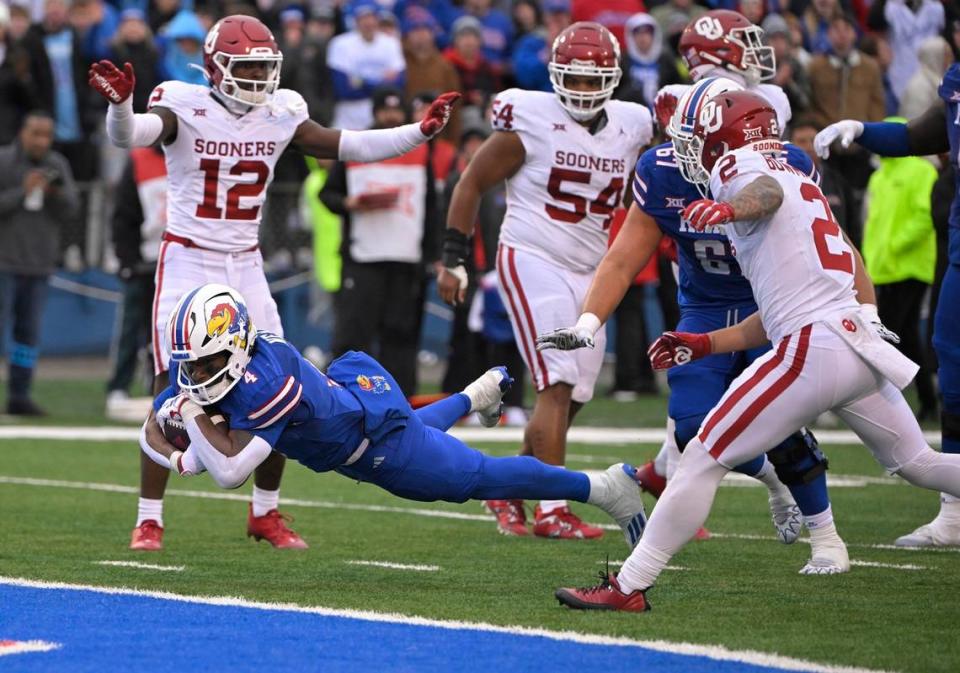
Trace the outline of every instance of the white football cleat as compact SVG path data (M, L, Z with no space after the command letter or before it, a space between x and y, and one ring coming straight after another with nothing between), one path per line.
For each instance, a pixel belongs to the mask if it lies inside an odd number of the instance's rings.
M636 469L629 464L619 463L609 467L602 473L589 475L591 489L588 502L602 509L617 522L624 534L626 542L631 549L639 542L646 524L646 516L639 483L636 477Z
M845 544L838 537L825 544L817 545L813 551L811 558L798 573L804 575L830 575L850 572L850 563L848 554Z
M960 546L960 527L950 525L940 521L938 517L929 523L921 526L912 532L896 539L895 546L900 547L931 547Z
M499 423L502 410L502 397L507 392L514 381L507 371L506 367L501 366L490 369L465 388L463 392L471 401L470 411L476 411L481 424L487 427L494 427Z
M788 491L775 495L771 493L769 500L771 516L779 541L784 544L792 544L798 539L802 526L802 515L793 498Z

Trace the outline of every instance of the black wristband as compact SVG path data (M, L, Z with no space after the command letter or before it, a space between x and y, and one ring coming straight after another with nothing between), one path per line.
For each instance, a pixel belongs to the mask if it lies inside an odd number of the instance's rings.
M445 268L454 268L464 264L469 254L469 237L458 229L448 227L444 231L441 261Z

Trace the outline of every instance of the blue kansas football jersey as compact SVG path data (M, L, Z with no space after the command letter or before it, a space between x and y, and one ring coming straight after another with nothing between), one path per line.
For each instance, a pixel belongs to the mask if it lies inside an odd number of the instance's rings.
M945 74L939 88L939 95L945 102L947 114L947 131L949 140L951 160L956 170L956 176L955 181L957 193L951 207L950 218L948 256L951 264L960 265L960 197L960 151L960 64L952 64Z

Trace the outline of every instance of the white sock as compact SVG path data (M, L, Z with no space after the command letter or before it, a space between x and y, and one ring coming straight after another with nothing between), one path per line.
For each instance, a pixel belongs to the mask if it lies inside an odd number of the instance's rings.
M842 545L843 543L839 536L833 521L829 523L809 530L812 550L815 554L817 548L826 544L839 541Z
M960 500L943 492L941 495L941 505L940 510L936 518L945 523L953 525L960 525Z
M138 512L136 526L137 528L146 520L154 520L162 529L163 525L163 499L151 499L140 497L138 503Z
M622 592L627 594L639 589L646 589L653 585L660 573L670 560L671 554L658 550L647 544L645 540L641 539L637 546L625 562L617 574L617 579Z
M278 508L279 500L279 490L272 491L261 489L254 485L252 497L252 509L254 517L264 516L270 511Z
M541 500L539 504L542 515L546 515L556 510L567 506L568 504L566 500ZM591 484L591 491L592 489L592 482Z
M833 519L832 508L828 505L827 509L817 514L810 516L803 515L804 523L813 537L813 531L824 527L833 525Z

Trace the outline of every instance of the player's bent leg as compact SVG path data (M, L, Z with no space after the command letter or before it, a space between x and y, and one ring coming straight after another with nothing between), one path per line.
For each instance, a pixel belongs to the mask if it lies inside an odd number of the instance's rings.
M138 502L138 512L135 526L131 534L130 549L140 551L158 551L162 549L164 529L163 514L163 499L170 472L153 461L138 448L140 459L140 496ZM165 371L161 371L154 377L153 390L155 396L166 388L168 379Z
M305 549L309 546L299 535L288 527L287 523L292 521L292 517L279 511L279 488L286 460L282 453L274 451L254 470L254 485L251 502L248 510L247 529L247 536L252 537L257 541L266 540L276 549Z
M692 538L708 516L719 484L728 469L712 458L699 440L695 439L686 448L677 470L651 516L643 537L628 558L615 578L607 578L598 586L578 589L560 588L555 595L561 603L575 609L640 611L649 609L645 593L654 583L671 558Z

